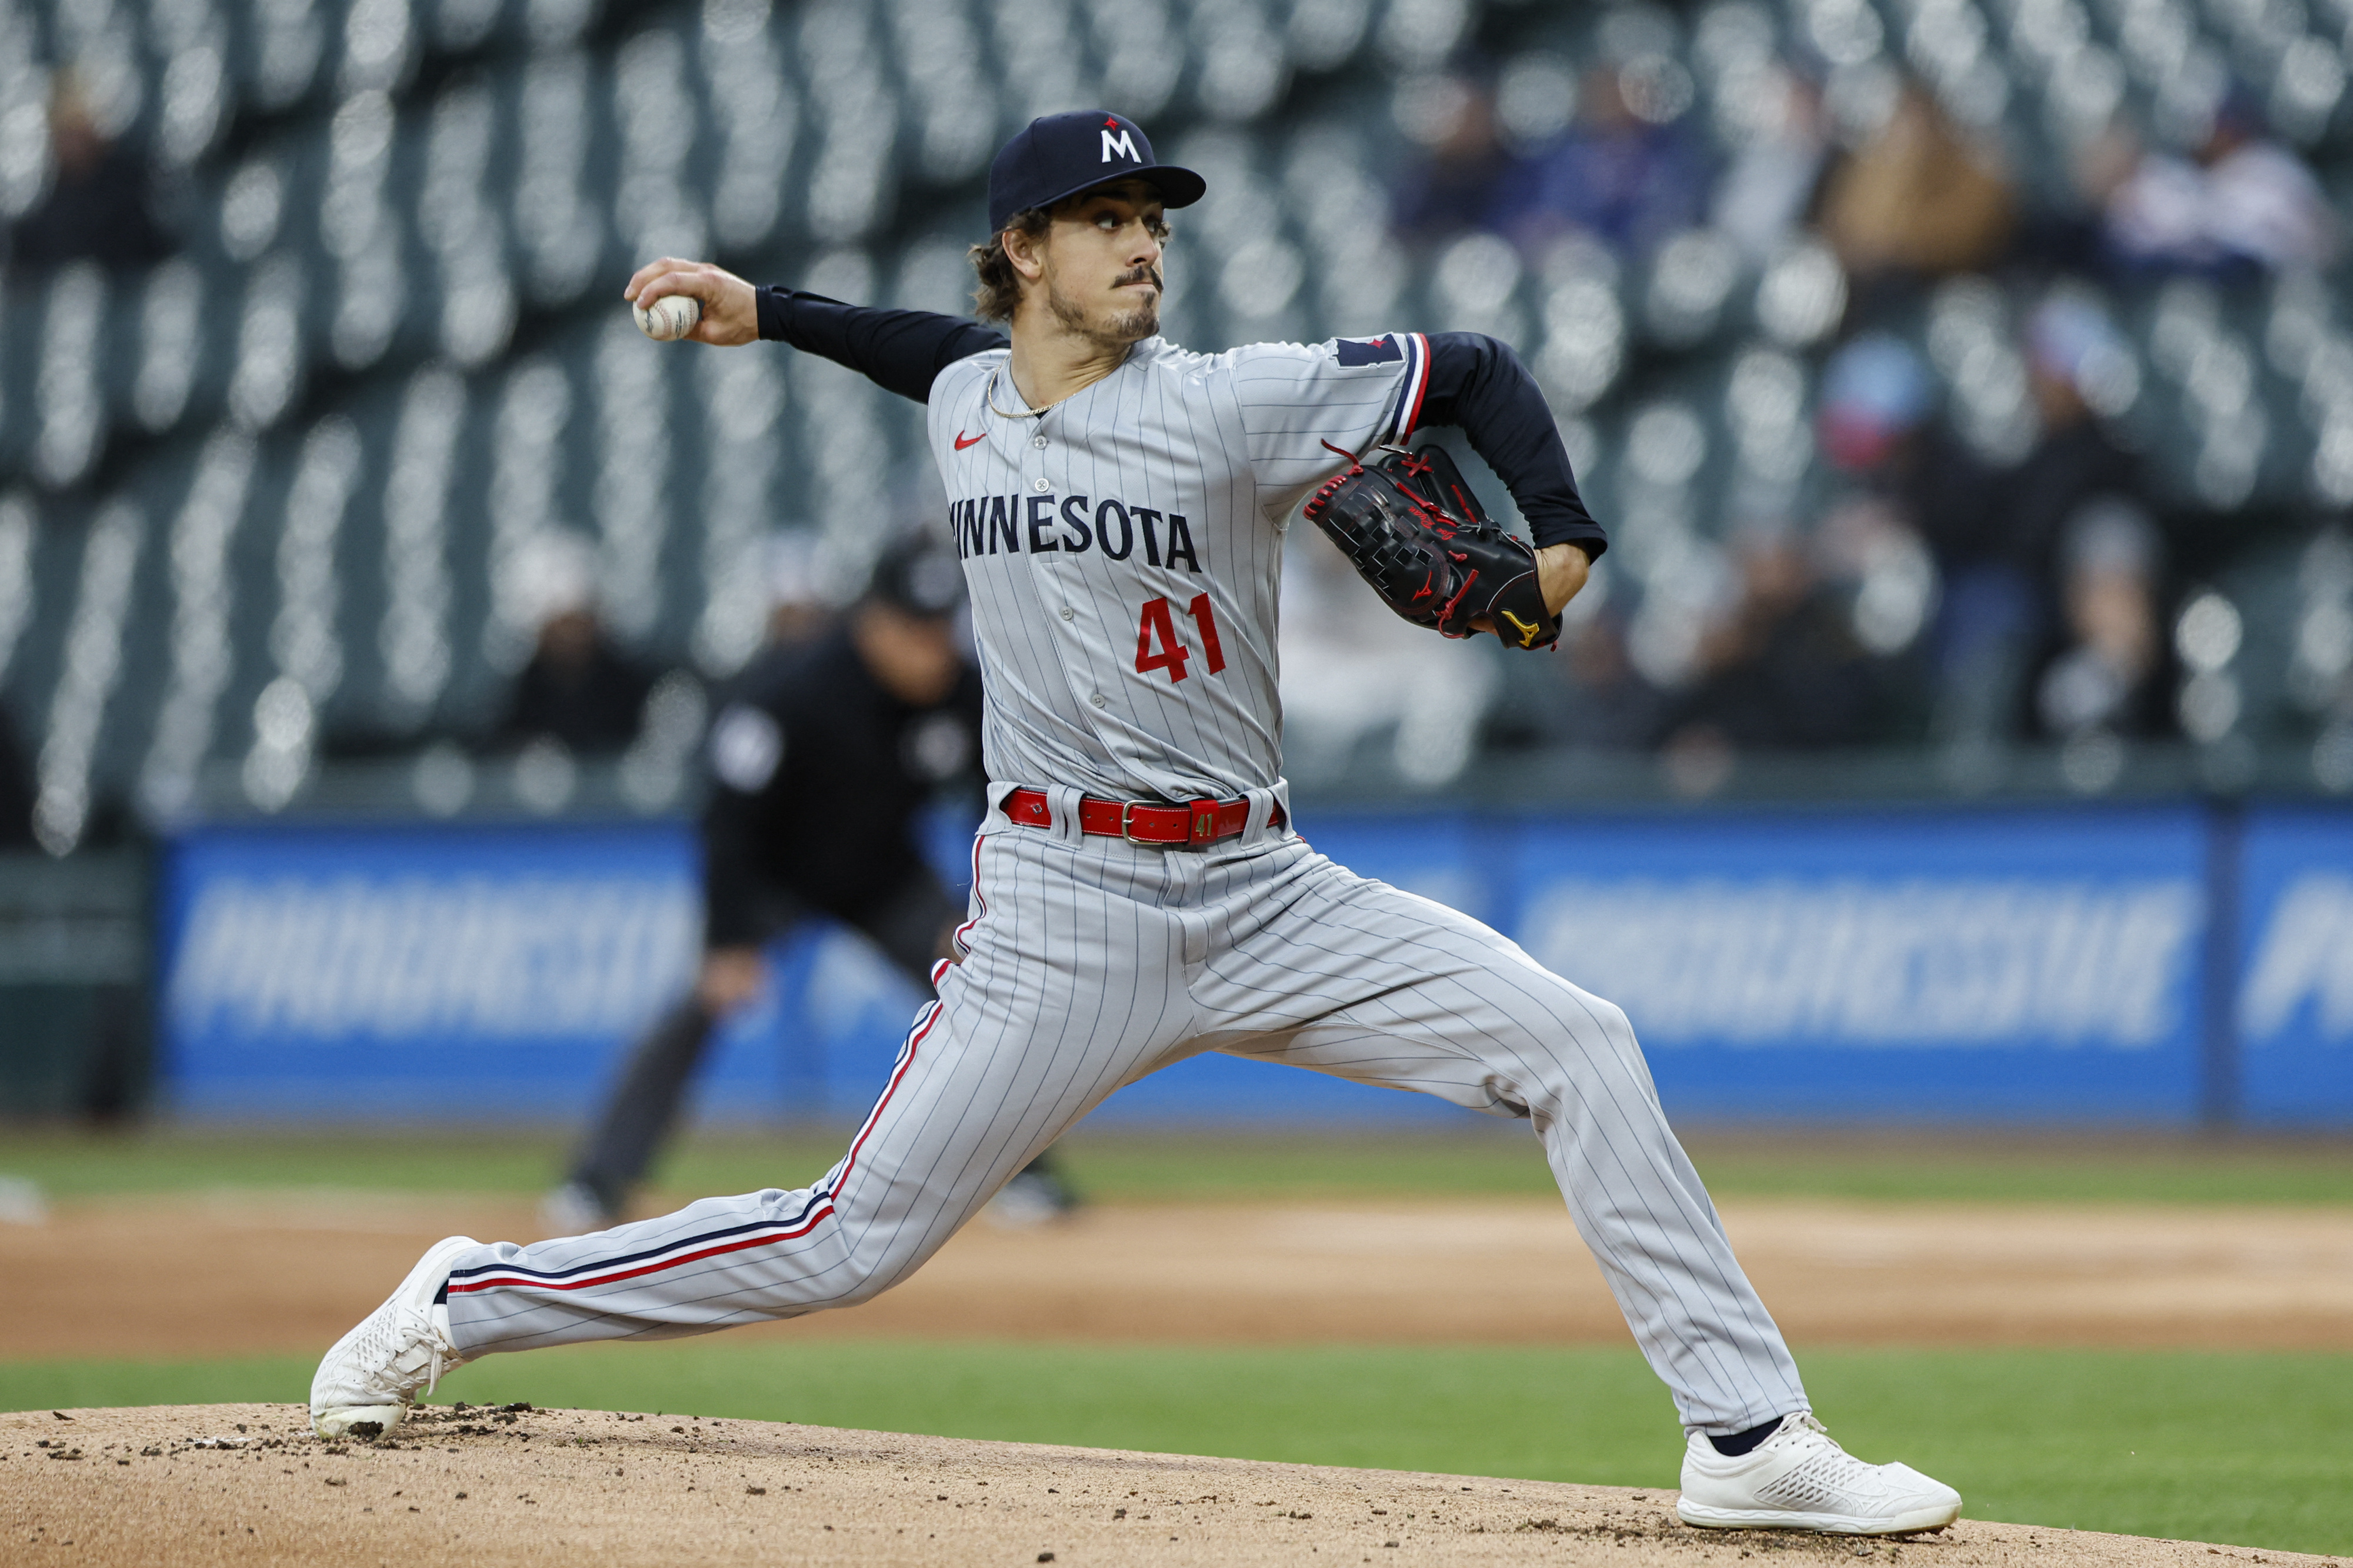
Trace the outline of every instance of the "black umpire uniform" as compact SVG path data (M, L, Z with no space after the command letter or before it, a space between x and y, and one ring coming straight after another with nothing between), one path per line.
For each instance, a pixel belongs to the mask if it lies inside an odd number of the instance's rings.
M947 954L946 935L965 912L929 867L914 837L916 816L942 786L977 775L982 689L977 671L959 658L953 686L934 702L913 703L892 690L858 639L859 612L878 604L937 631L962 605L963 574L952 552L920 547L887 553L848 619L807 642L768 648L736 680L709 733L710 795L702 822L707 952L754 949L806 918L828 915L865 933L901 971L928 991L933 965ZM550 1219L615 1221L675 1121L685 1088L721 1016L698 990L658 1020L634 1051L609 1101L548 1207ZM1025 1214L1067 1208L1069 1194L1042 1162L1017 1178Z

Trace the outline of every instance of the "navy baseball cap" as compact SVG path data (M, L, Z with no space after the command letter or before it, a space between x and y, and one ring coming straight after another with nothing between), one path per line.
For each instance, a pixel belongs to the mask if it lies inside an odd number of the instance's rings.
M1167 208L1188 206L1205 195L1206 182L1194 171L1155 163L1151 142L1138 125L1124 117L1101 110L1071 111L1038 118L1006 144L991 164L988 195L991 233L1002 233L1017 212L1043 207L1114 179L1139 177L1155 186Z

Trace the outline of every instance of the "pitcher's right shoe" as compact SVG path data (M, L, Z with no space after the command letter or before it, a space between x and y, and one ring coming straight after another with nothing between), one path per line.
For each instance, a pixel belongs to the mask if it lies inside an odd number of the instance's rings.
M1747 1454L1728 1457L1718 1453L1704 1434L1692 1435L1683 1468L1678 1515L1687 1525L1718 1529L1784 1529L1852 1535L1883 1535L1940 1530L1957 1519L1963 1500L1956 1490L1902 1464L1867 1465L1847 1455L1809 1412L1788 1415L1772 1435Z
M364 1423L374 1423L385 1434L402 1423L420 1389L431 1391L441 1374L463 1363L452 1342L447 1306L435 1300L446 1284L456 1257L479 1244L469 1237L451 1237L430 1247L386 1301L337 1342L319 1365L311 1394L311 1420L319 1436L343 1436Z

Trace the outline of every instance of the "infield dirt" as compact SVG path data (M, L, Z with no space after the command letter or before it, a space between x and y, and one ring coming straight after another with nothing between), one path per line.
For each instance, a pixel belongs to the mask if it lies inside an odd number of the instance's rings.
M977 1338L1174 1343L1626 1343L1624 1321L1558 1202L1546 1197L1103 1205L1035 1231L969 1227L904 1286L856 1310L733 1331L735 1336ZM2353 1347L2353 1211L2336 1207L1905 1203L1743 1198L1721 1205L1740 1256L1778 1319L1799 1344L2010 1345L2344 1350ZM377 1303L427 1244L452 1232L522 1241L542 1234L530 1205L515 1199L324 1192L93 1199L62 1205L47 1226L0 1226L0 1344L11 1357L174 1357L321 1350ZM1456 1287L1432 1289L1433 1268Z
M782 1424L596 1412L467 1409L428 1410L377 1445L310 1437L301 1406L269 1405L30 1412L0 1417L0 1563L236 1564L240 1568L464 1561L472 1568L590 1563L1033 1564L1387 1563L1708 1564L1755 1562L1978 1565L2327 1563L2300 1554L1966 1521L1940 1534L1878 1542L1756 1532L1695 1532L1674 1521L1672 1492L910 1436Z

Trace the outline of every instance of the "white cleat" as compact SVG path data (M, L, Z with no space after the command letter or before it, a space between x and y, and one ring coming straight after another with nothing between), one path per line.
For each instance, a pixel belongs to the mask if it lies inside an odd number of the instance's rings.
M321 1437L379 1436L399 1426L420 1390L431 1391L442 1374L463 1363L451 1341L448 1309L433 1300L445 1285L457 1254L480 1245L469 1237L451 1237L430 1247L386 1301L336 1342L319 1365L310 1396L313 1429Z
M1852 1535L1886 1535L1941 1530L1957 1519L1963 1500L1956 1490L1902 1464L1867 1465L1846 1454L1810 1414L1800 1412L1786 1416L1774 1433L1747 1454L1729 1457L1718 1453L1704 1434L1692 1435L1683 1463L1678 1515L1686 1525L1716 1529L1784 1529Z

